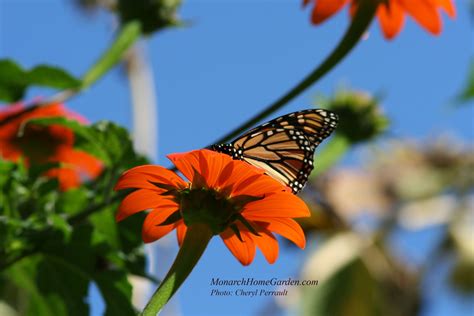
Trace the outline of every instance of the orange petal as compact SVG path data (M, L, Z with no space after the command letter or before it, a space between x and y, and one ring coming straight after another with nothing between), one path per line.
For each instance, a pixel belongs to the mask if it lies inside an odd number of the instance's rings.
M128 170L122 176L129 175L144 175L152 178L151 181L172 185L178 187L183 187L187 184L175 173L163 167L155 165L141 165L143 166L138 166Z
M234 173L235 163L231 162L231 163L226 164L222 170L218 178L215 186L219 188L226 187L226 184L230 178L231 178L233 173Z
M256 224L263 227L267 230L278 234L286 238L294 243L299 247L303 249L305 246L306 242L304 233L302 229L298 223L292 219L288 218L274 218L272 219L268 219L260 222L256 221Z
M219 188L231 188L231 196L242 195L262 196L265 194L280 192L287 189L286 187L269 176L264 174L264 170L253 166L243 161L235 160L225 166L221 172L221 174L216 184Z
M177 236L177 238L179 246L181 246L184 240L185 234L186 236L187 227L184 223L184 220L182 223L178 225L176 230Z
M420 25L428 31L435 35L441 33L441 20L440 15L434 3L429 0L419 0L415 1L411 0L398 0L407 13L411 15Z
M305 202L298 197L288 192L283 192L281 193L276 193L257 201L246 204L241 214L246 218L253 219L281 217L289 217L293 218L298 217L310 217L310 212Z
M193 180L195 170L200 173L199 165L199 161L195 150L190 152L182 153L176 153L167 155L167 157L176 167L189 181Z
M156 180L152 178L142 174L123 174L119 179L113 190L131 189L132 188L143 189L154 190L158 192L164 192L164 189L159 188L151 183L150 181Z
M140 189L127 195L122 201L119 207L118 212L116 216L116 220L120 221L127 217L144 210L154 208L171 208L175 211L179 207L177 203L168 197L160 196L158 192L153 190Z
M313 9L311 19L312 23L317 24L321 23L333 15L340 10L343 6L347 4L348 0L317 0Z
M102 169L102 165L98 159L91 155L83 151L75 150L71 147L62 147L58 152L55 160L73 165L73 166L77 167L78 171L88 173L86 174L92 178L94 178L99 175L99 174Z
M158 240L169 233L176 228L176 224L170 224L172 225L160 226L155 226L152 228L143 226L142 233L142 239L145 243L149 243Z
M252 238L249 233L245 231L240 231L243 242L241 242L232 230L229 228L222 233L220 235L226 246L239 261L242 265L246 266L250 264L253 260L255 256L256 248L255 244Z
M149 243L159 239L167 234L174 229L184 221L180 220L172 224L168 225L159 225L171 215L177 209L167 208L162 209L156 209L149 213L145 219L142 229L142 238L145 243Z
M403 27L404 23L404 12L396 1L391 1L388 6L384 4L379 5L377 12L378 20L381 28L386 39L393 39L400 32Z
M453 1L449 0L436 0L436 4L444 10L451 18L455 18L456 16L456 9L454 5Z
M266 259L270 264L274 263L278 257L279 248L277 240L273 234L265 229L259 229L258 232L260 236L251 235L257 247L259 248Z
M283 192L284 191L291 192L291 189L285 186L268 175L263 174L249 177L245 179L236 185L234 191L233 189L232 195L243 195L262 196L266 194Z
M178 188L182 188L186 186L186 183L178 176L173 172L163 167L151 165L146 165L137 167L131 169L122 174L113 190L118 190L132 188L156 190L160 192L164 191L151 183L152 182L161 183L174 186Z
M218 179L222 172L225 167L229 164L234 163L231 157L225 154L213 152L208 150L199 150L199 155L201 170L203 170L203 166L206 166L208 172L204 174L206 182L209 187L215 187L217 183Z
M76 170L72 169L68 167L64 167L60 168L53 168L49 170L45 173L45 176L53 178L57 178L59 183L59 187L61 191L65 191L74 188L78 187L80 184L80 178Z
M180 154L171 154L167 156L184 176L191 181L195 181L195 172L198 172L204 179L208 187L215 187L220 174L227 164L232 162L232 158L227 155L204 149L205 150L197 150Z
M8 140L4 140L2 139L1 130L0 128L0 157L2 157L7 160L16 161L20 158L22 154L19 148L13 144Z

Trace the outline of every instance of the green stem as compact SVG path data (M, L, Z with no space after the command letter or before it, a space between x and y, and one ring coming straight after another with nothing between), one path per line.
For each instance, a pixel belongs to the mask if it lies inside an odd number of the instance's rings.
M191 272L203 253L213 235L208 225L197 223L188 227L184 241L172 266L160 285L153 295L141 314L141 316L155 316L171 298Z
M107 49L99 59L87 72L83 77L82 82L81 90L88 88L106 73L121 60L122 60L123 56L132 45L140 38L141 32L141 24L136 21L131 21L124 25L121 29L112 45Z
M318 67L299 83L279 99L267 107L262 111L232 131L217 140L215 144L223 143L233 139L282 107L301 93L317 81L332 69L354 48L374 17L378 5L376 1L369 0L359 1L359 8L344 36L333 51L327 57Z

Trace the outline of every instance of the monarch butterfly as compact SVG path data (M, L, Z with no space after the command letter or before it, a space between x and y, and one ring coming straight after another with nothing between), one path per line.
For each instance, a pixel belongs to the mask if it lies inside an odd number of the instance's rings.
M294 194L298 193L305 185L313 168L313 157L316 147L334 131L338 121L338 117L335 113L321 109L310 109L292 113L276 118L253 129L228 144L216 144L211 146L212 150L230 155L234 159L242 160L259 168L263 168L268 175L292 189Z

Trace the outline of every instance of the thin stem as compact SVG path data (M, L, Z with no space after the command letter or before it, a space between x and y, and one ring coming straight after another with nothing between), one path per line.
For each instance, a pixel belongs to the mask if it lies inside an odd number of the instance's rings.
M141 314L141 316L155 316L171 298L185 280L189 275L199 260L213 235L208 225L197 223L188 227L185 238L174 262L168 273L158 288L153 295Z
M360 1L359 8L344 36L336 47L318 67L305 78L275 102L271 104L262 111L232 131L217 140L215 144L223 143L233 139L282 107L301 93L317 81L336 66L357 44L372 20L375 14L377 6L377 2L370 0Z

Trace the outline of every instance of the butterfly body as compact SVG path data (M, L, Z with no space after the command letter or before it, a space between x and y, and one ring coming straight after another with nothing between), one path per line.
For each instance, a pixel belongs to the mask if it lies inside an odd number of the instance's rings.
M235 159L243 160L257 167L264 169L266 173L282 183L290 187L295 195L304 187L313 168L313 156L316 148L335 128L338 120L337 115L329 111L320 109L312 109L292 113L279 117L253 129L228 144L219 144L211 146L211 149L228 155Z

